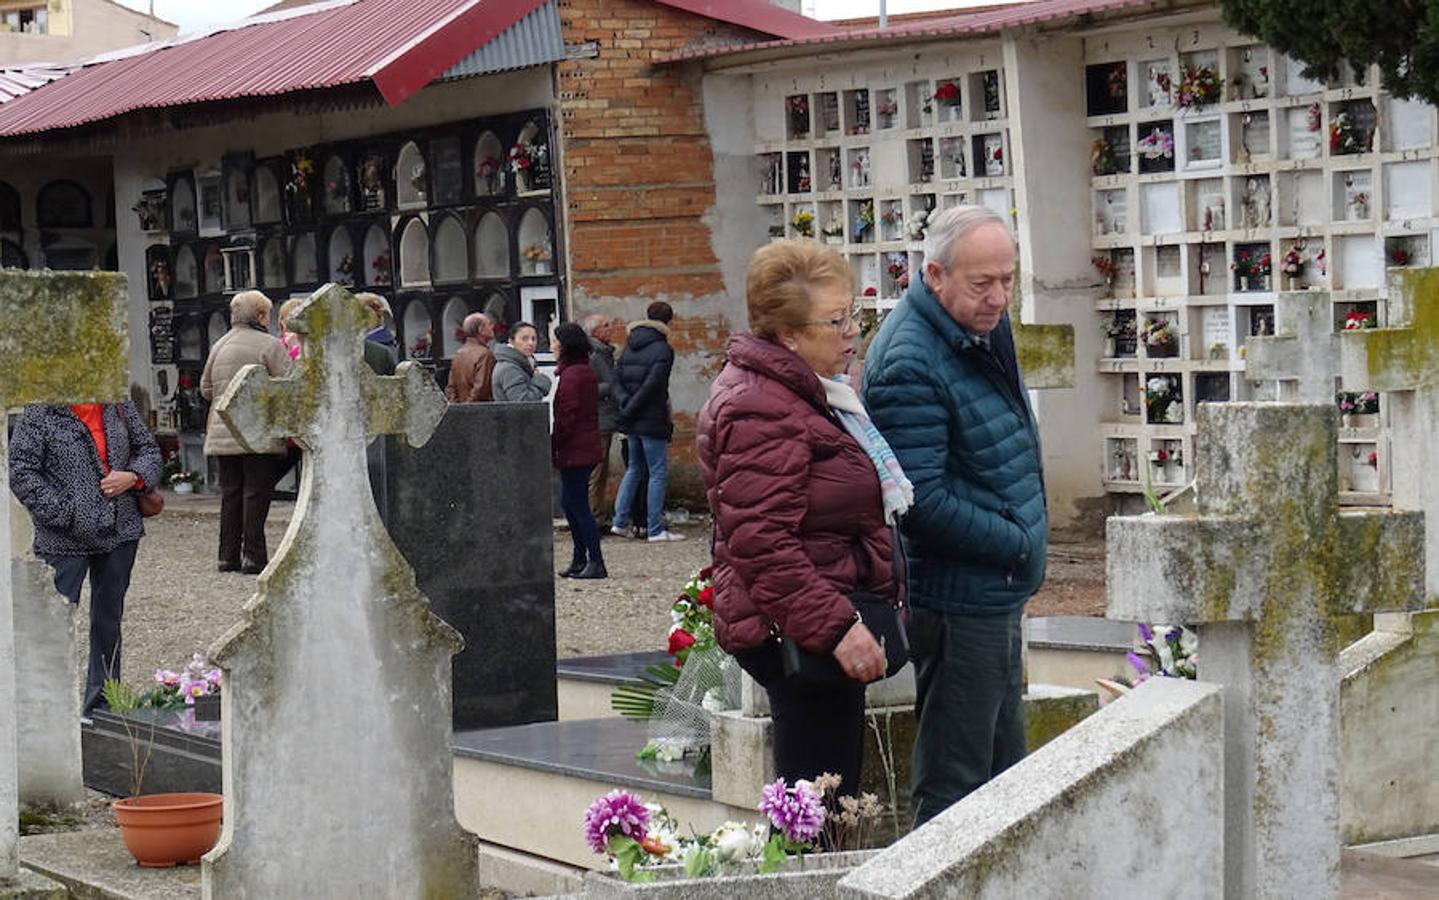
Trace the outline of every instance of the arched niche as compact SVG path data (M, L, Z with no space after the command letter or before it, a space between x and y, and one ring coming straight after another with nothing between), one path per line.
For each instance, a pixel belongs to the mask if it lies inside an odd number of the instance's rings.
M425 207L428 200L428 174L425 158L417 144L412 141L406 143L400 150L396 164L396 192L397 204L401 209Z
M179 177L174 179L169 192L170 216L169 214L170 230L175 233L193 233L197 230L196 203L193 185L188 177Z
M223 311L215 310L208 315L206 328L208 345L212 347L229 329L229 324Z
M544 190L550 188L550 171L549 150L546 133L538 122L531 120L522 128L510 155L510 166L515 175L518 191Z
M173 298L178 299L188 299L196 297L199 291L199 265L192 248L187 245L179 248L175 253L173 267Z
M477 277L482 278L509 278L511 273L509 232L501 216L493 211L484 215L481 219L475 233L475 250Z
M291 276L290 283L294 285L311 284L319 281L319 277L315 239L313 233L305 233L292 237L290 247L290 268Z
M331 155L325 162L323 170L324 199L323 208L326 215L341 215L352 211L351 191L351 183L349 167L345 159L338 155Z
M496 326L507 326L512 319L512 311L508 297L500 291L492 291L483 298L480 309Z
M329 280L337 284L354 286L356 282L353 243L348 230L343 227L336 227L329 233L327 250Z
M250 180L243 168L233 168L225 173L225 220L227 228L231 231L242 230L250 227L253 219L250 202L251 195Z
M203 274L204 282L203 293L219 293L225 291L225 267L224 258L218 244L210 244L206 249L203 264Z
M434 283L454 283L466 281L469 277L468 244L464 227L459 219L451 214L440 217L434 233L432 274Z
M18 191L7 182L0 181L0 231L17 233L22 231L21 200Z
M532 207L524 213L521 219L517 237L520 253L521 275L545 275L553 273L553 240L548 220L540 210Z
M62 179L48 182L38 192L36 203L36 220L39 227L85 228L93 226L93 213L90 193L83 187L74 181Z
M451 359L463 341L461 329L464 319L471 311L464 297L452 296L446 302L442 310L441 319L442 353L445 359Z
M167 245L155 244L146 248L147 292L150 300L168 300L172 298L174 288L170 257L170 249Z
M369 286L389 286L392 282L392 268L389 236L380 224L372 224L366 231L363 246L363 257L365 264L365 284Z
M18 243L7 239L0 239L0 268L29 269L28 256Z
M288 270L284 242L281 236L273 236L263 242L259 254L260 282L263 288L284 288L288 283Z
M278 223L282 217L282 203L279 183L274 171L270 166L262 164L255 167L252 177L252 199L253 221L257 224Z
M424 222L418 218L412 218L404 228L399 242L399 279L401 287L424 286L430 284L429 236Z
M198 362L204 358L204 334L202 330L200 318L196 315L187 315L179 318L175 328L176 342L178 349L178 358L183 361L193 361Z
M486 131L477 141L475 153L475 192L477 196L490 196L504 193L504 174L506 162L506 155L503 145L493 131Z
M44 260L45 267L58 271L91 271L97 269L99 260L98 250L94 242L67 236L46 242L43 246Z
M432 322L429 309L423 300L416 298L407 304L402 315L401 325L406 357L413 359L428 359L432 357Z

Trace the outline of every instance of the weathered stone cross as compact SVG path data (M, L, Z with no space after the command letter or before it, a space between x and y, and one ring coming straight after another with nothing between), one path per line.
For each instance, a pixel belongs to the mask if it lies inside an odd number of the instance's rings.
M1335 381L1339 374L1339 339L1333 328L1330 294L1322 292L1281 293L1277 306L1276 337L1250 337L1245 346L1246 377L1251 381L1298 381L1300 403L1333 403L1335 399Z
M1410 512L1341 512L1337 503L1336 412L1332 404L1229 403L1200 405L1198 416L1198 515L1109 518L1107 525L1108 615L1115 619L1197 625L1200 639L1199 678L1225 685L1225 896L1235 898L1336 897L1339 856L1338 802L1340 649L1343 617L1356 613L1417 608L1423 602L1423 515Z
M5 272L0 278L0 400L0 489L9 490L7 432L3 420L4 409L27 403L115 402L127 397L127 334L125 314L126 281L123 276L107 274ZM22 876L18 869L17 721L16 659L10 566L0 571L0 891ZM0 502L0 552L10 552L10 502ZM55 673L67 686L71 678ZM78 728L72 715L68 727Z
M204 860L204 897L471 897L478 891L476 840L458 827L453 810L450 658L461 645L456 633L432 613L407 563L390 541L375 509L367 477L365 444L378 434L402 434L415 445L426 442L446 410L445 399L422 368L406 362L392 378L375 376L362 360L363 335L373 326L372 316L345 289L329 284L305 301L292 320L305 345L293 376L271 381L257 365L242 370L218 402L218 414L246 446L260 447L275 437L294 436L306 451L299 500L289 529L239 624L217 644L212 656L224 671L222 744L226 810L221 843Z
M1427 596L1439 596L1439 479L1434 476L1439 460L1434 443L1439 431L1439 268L1397 270L1390 273L1388 285L1390 320L1397 326L1344 332L1338 335L1340 370L1347 389L1385 392L1391 436L1390 466L1395 506L1423 511L1428 519L1425 548L1430 567L1426 577Z

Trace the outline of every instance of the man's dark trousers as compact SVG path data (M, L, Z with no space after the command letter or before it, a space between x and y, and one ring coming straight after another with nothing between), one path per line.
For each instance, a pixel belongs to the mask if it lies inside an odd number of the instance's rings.
M1024 757L1025 753L1021 620L1022 610L990 616L947 614L919 607L912 608L908 627L916 674L918 731L913 756L913 808L916 828Z
M41 558L54 569L54 583L57 591L72 603L78 604L84 579L89 573L91 588L89 658L82 715L88 716L102 701L103 683L108 678L120 679L121 651L121 623L125 596L129 585L139 541L128 541L105 553L82 555L46 555Z

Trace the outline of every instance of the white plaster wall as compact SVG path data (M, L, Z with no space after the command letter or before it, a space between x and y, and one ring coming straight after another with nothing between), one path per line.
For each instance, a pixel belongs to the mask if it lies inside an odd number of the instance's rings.
M257 159L321 143L415 129L529 109L548 108L556 115L550 67L544 67L478 78L469 78L427 87L398 106L269 113L214 126L191 128L125 140L115 151L114 166L120 269L130 280L129 321L132 335L148 335L149 302L146 296L144 249L151 240L139 230L137 217L128 210L148 183L174 169L219 169L224 154L251 151ZM150 369L148 340L134 340L130 348L131 379L152 395L155 389Z
M1088 151L1093 138L1080 111L1084 110L1083 59L1083 39L1074 36L1044 37L1010 35L1005 42L1005 71L1015 174L1024 322L1040 324L1064 323L1075 326L1075 387L1031 392L1040 429L1051 525L1063 527L1104 512L1104 490L1100 481L1103 440L1098 429L1104 396L1095 364L1103 348L1093 301L1094 272L1090 262L1091 202L1088 189Z

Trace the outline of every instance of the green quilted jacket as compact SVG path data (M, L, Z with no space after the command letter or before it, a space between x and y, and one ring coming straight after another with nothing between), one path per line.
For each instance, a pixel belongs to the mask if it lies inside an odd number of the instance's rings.
M909 564L909 594L913 606L964 615L1002 614L1019 609L1044 581L1047 545L1047 512L1038 432L1015 359L1013 337L1007 316L990 335L988 349L953 320L922 280L916 278L901 303L885 319L866 356L862 396L874 422L890 444L915 488L915 501L901 528Z

